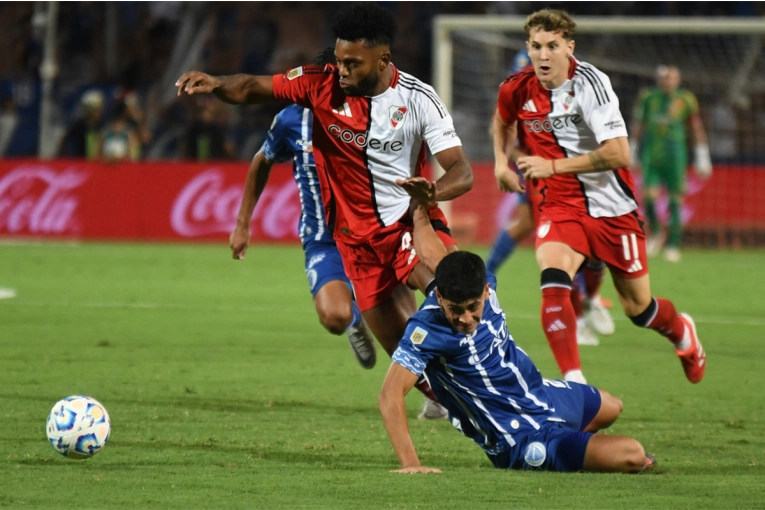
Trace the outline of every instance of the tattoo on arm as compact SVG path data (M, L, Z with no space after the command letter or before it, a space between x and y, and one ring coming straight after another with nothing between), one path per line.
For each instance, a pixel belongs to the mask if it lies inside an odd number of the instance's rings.
M608 161L604 158L600 152L600 150L597 150L589 153L589 159L595 170L604 170L609 168Z

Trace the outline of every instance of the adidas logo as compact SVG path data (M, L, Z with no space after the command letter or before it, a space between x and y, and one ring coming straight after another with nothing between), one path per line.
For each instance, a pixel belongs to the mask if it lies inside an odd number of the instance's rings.
M564 330L566 329L566 326L561 320L557 319L547 328L546 332L554 332Z
M522 110L527 111L534 113L537 113L538 111L533 101L534 100L529 100L523 105Z
M636 259L632 265L630 267L627 272L629 273L633 273L639 271L643 269L643 267L639 259Z
M333 109L333 112L340 116L352 117L352 113L348 103L346 101L342 106Z

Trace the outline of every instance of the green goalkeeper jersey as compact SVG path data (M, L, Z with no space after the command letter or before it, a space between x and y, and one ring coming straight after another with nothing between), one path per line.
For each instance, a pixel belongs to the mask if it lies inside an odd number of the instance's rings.
M642 159L647 159L655 162L678 158L687 159L686 127L689 118L699 112L698 101L692 92L679 88L669 94L658 88L653 88L642 91L637 101L633 117L642 124Z

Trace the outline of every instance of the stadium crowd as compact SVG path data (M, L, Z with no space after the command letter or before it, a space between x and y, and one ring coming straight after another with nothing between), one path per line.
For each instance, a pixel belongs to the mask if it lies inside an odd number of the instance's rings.
M57 155L74 157L132 159L250 159L261 145L272 118L282 105L231 108L200 98L177 98L166 93L178 71L191 63L214 74L249 73L253 74L274 73L310 61L317 50L332 43L328 22L341 2L314 3L154 2L68 2L59 4L56 52L58 67L54 91L54 115ZM40 67L43 57L46 20L44 3L13 2L0 5L0 48L7 57L0 62L0 156L28 156L37 154L41 94ZM431 21L437 14L529 14L534 8L534 2L382 2L394 15L402 31L394 49L398 66L431 84ZM765 14L762 2L657 3L653 2L556 2L552 6L580 15L662 16L760 16Z

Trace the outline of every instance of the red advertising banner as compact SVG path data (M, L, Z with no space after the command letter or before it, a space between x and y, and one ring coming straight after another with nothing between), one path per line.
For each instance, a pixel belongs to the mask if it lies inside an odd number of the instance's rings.
M111 240L204 240L225 242L235 223L248 163L188 163L166 162L128 163L114 165L77 161L0 160L0 237ZM689 228L747 230L765 231L765 167L718 166L709 180L700 180L691 174L683 217ZM474 163L475 184L472 192L452 202L451 225L463 242L490 243L505 224L517 202L519 195L499 193L494 179L492 164ZM275 166L268 185L253 216L252 230L253 240L297 242L297 226L300 214L300 202L289 163ZM659 203L659 215L667 216L667 201L665 196Z

